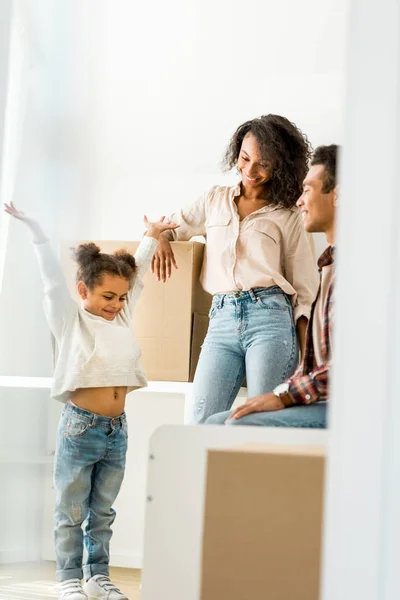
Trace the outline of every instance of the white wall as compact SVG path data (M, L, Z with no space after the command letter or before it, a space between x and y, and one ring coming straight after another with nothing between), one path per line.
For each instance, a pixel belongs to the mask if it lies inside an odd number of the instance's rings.
M218 167L230 137L240 122L272 111L289 117L307 133L313 145L342 141L342 126L346 0L286 0L274 1L200 0L155 0L151 3L127 0L14 0L21 11L28 59L26 101L16 175L15 202L40 217L55 238L94 238L133 239L141 236L143 212L155 218L193 200L211 185L225 181ZM50 373L50 345L41 307L41 286L29 243L18 223L10 229L3 291L0 301L0 373L7 375L46 375ZM126 480L119 507L122 514L129 514L135 505L142 512L143 497L134 505L135 477L143 490L144 444L136 473ZM155 407L152 414L138 402L135 412L135 425L147 432L169 415ZM143 524L139 517L131 531L135 538L127 552L132 558L140 555ZM114 553L123 554L127 536L116 529ZM174 405L170 422L181 421L181 409ZM37 431L32 421L31 440L33 445ZM0 414L3 420L7 404L1 405Z
M227 143L236 127L245 120L270 112L286 115L305 131L314 145L342 141L342 123L346 0L265 1L211 0L176 0L166 3L162 0L144 3L121 0L117 3L107 0L85 3L80 34L85 41L88 62L85 117L80 134L85 141L86 161L85 198L90 204L90 219L87 224L87 237L127 239L140 237L142 213L147 212L156 217L195 199L211 185L224 181L219 165Z
M48 412L49 399L47 391L33 390L0 389L0 417L1 427L0 450L0 475L1 487L0 510L0 564L4 562L38 561L41 556L42 525L44 520L43 505L45 465L47 446Z
M93 2L86 2L82 8L79 37L87 66L81 66L84 104L79 141L83 145L85 198L91 215L85 225L85 238L132 239L141 236L143 212L155 218L193 200L210 186L226 180L218 167L231 134L242 121L272 111L287 116L306 132L314 146L323 143L341 142L342 136L346 0L282 0L278 2L249 0L245 3L234 0L176 0L166 3L162 0L149 3L97 0L95 11ZM145 479L145 444L141 443L134 448L143 454L130 464L118 505L123 520L122 529L116 520L113 555L118 564L140 565L143 530L143 497L137 494ZM139 431L149 432L166 417L157 405L146 406L138 399L130 424L131 435L141 436ZM181 414L174 403L170 422L181 423ZM324 238L318 238L318 251L325 246Z

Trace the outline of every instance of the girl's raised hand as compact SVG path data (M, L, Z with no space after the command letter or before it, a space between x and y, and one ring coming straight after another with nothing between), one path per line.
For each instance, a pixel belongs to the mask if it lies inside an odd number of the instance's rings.
M147 230L146 235L153 237L158 240L160 234L167 230L176 229L180 226L172 222L164 216L157 222L150 222L145 214L144 219L145 226Z
M47 240L38 222L31 218L26 216L24 212L18 210L12 202L10 204L4 203L4 211L12 217L23 222L29 227L33 234L34 238L34 242L38 243L42 243Z
M24 212L18 210L13 203L12 201L10 204L5 203L4 208L5 212L14 218L25 222L31 225L36 222L32 219L26 216Z

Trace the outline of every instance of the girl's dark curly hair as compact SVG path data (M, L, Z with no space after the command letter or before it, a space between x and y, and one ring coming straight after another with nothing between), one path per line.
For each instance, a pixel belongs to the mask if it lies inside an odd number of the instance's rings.
M250 133L256 138L263 160L271 163L272 171L272 177L265 185L268 202L273 205L277 205L287 208L293 207L302 193L302 184L307 172L312 152L311 144L305 134L286 118L278 115L269 114L246 122L239 126L232 138L226 152L223 162L224 169L229 170L236 166L244 137Z
M112 254L102 253L99 247L93 243L84 243L79 245L76 249L72 249L73 257L78 264L78 268L76 276L76 282L83 281L88 288L92 289L96 286L101 284L103 274L107 274L124 278L132 285L133 280L136 269L135 259L133 255L124 250L119 250Z

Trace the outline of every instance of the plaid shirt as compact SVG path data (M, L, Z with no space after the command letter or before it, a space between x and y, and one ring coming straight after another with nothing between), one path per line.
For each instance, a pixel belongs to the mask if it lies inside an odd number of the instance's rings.
M315 310L316 299L313 304L310 319L307 330L304 358L294 375L288 380L289 386L289 392L294 400L295 404L310 404L322 400L326 400L328 396L329 378L331 362L331 349L332 329L334 317L334 301L333 294L334 280L332 275L332 281L329 287L325 305L323 311L324 318L321 345L321 353L324 361L318 367L315 356L313 334L313 321ZM320 273L324 267L333 263L335 250L334 247L329 246L320 257L318 261L318 265Z

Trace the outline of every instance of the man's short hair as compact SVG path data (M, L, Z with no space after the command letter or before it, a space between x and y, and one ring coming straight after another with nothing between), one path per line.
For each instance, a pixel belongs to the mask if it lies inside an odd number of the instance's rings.
M325 146L320 146L315 149L311 162L311 166L318 165L324 166L323 186L322 191L324 193L329 193L336 187L337 177L337 163L339 148L336 144Z

